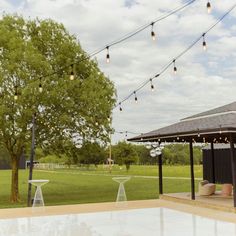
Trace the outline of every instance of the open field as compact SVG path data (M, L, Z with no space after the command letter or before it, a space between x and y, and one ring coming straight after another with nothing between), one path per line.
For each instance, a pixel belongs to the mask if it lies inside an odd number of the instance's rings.
M158 198L158 191L157 166L132 166L128 174L123 166L122 170L117 166L114 167L111 174L100 165L97 169L91 168L90 170L68 169L49 171L34 170L33 179L48 179L51 181L42 188L46 205L76 204L77 203L106 202L115 201L118 188L118 184L112 180L112 177L119 175L128 175L132 177L125 185L128 200L132 200L153 199ZM7 170L2 170L0 173L0 208L13 207L26 207L28 170L20 170L19 182L21 197L21 203L16 204L12 204L9 202L9 198L11 178L11 171ZM188 179L189 175L189 166L164 166L163 171L163 176L172 178L164 178L164 192L186 192L190 191L190 180ZM195 173L197 178L201 177L201 166L195 166Z

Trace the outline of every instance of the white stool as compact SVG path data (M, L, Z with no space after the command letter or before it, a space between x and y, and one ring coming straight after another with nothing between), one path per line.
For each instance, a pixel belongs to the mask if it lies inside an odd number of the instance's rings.
M116 182L119 183L119 187L117 195L116 202L122 202L127 201L126 193L125 192L124 183L128 181L128 179L129 181L131 177L113 177L115 178L111 178Z
M41 180L29 180L28 182L35 186L36 186L36 190L35 193L32 207L43 207L44 205L44 200L43 198L41 186L49 182L49 180L39 179Z

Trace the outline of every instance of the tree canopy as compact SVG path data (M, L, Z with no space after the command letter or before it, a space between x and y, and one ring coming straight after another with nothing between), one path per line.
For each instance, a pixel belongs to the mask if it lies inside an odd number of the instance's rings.
M130 144L132 143L122 142L118 142L112 149L112 155L115 162L116 163L120 165L124 165L123 164L126 166L127 172L130 168L130 165L138 162L138 156L136 151L135 148L136 145Z
M111 128L108 119L115 102L115 91L113 83L100 71L95 60L88 59L88 55L84 52L74 36L70 35L63 25L50 20L26 20L22 17L15 15L5 15L0 21L0 143L5 146L11 157L13 170L12 177L12 182L11 201L19 201L17 164L26 144L30 142L31 132L32 115L36 113L36 144L39 146L52 146L57 147L57 142L66 139L72 140L75 144L79 139L86 140L96 139L100 142L106 142ZM75 80L68 79L71 73L75 74ZM39 91L39 86L42 91Z

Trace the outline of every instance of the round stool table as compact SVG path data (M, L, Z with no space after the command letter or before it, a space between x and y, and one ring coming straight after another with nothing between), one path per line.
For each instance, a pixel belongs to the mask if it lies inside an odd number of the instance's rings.
M41 179L37 180L29 180L28 182L35 186L36 186L36 190L35 193L32 207L43 207L44 205L44 200L43 198L41 186L44 185L49 182L49 180Z
M128 181L128 179L129 181L131 177L114 177L112 178L115 182L119 183L119 187L117 195L116 202L122 202L127 201L126 193L125 192L124 183Z

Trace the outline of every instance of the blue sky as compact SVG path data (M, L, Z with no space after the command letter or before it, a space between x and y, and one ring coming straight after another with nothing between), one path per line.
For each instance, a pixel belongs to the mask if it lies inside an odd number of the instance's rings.
M133 98L124 103L122 114L116 108L113 113L113 127L118 131L146 132L176 122L180 119L194 114L209 109L235 101L236 81L236 9L228 17L206 36L207 52L203 52L201 42L197 45L177 62L178 68L178 73L175 77L170 69L159 79L154 81L155 91L151 92L149 86L137 93L139 103L135 104ZM198 0L185 10L155 25L155 31L158 39L153 43L150 36L150 28L131 39L110 49L111 63L105 64L105 52L96 57L101 69L114 83L117 89L118 101L136 89L141 83L155 74L168 62L199 36L234 4L236 4L236 0L210 1L212 5L212 14L206 14L206 0ZM77 35L82 46L87 52L91 52L151 21L166 12L177 7L187 1L175 0L122 0L118 1L104 0L24 0L20 1L14 0L0 0L0 6L3 11L10 13L18 13L28 17L51 18L64 24L71 33ZM124 139L126 135L117 134L113 135L113 142Z
M18 0L9 0L7 1L16 6L17 6L22 2L24 1Z

